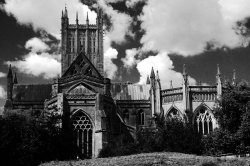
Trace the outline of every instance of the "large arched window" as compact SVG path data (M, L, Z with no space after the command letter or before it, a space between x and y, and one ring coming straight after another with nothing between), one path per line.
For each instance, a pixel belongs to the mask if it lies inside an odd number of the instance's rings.
M73 133L74 141L74 145L76 148L76 152L78 157L81 158L90 158L92 155L92 135L93 127L91 122L87 115L82 111L79 111L73 116L72 121Z
M195 116L194 121L194 126L198 131L200 133L204 135L206 135L212 132L214 128L213 120L214 122L214 120L212 112L206 107L205 106L201 106L198 110Z

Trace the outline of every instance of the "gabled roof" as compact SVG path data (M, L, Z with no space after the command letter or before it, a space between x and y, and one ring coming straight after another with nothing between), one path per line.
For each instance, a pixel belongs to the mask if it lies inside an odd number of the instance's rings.
M51 96L51 92L52 88L51 84L46 84L28 85L22 85L18 84L13 86L13 101L22 102L43 102L46 100L44 99L49 99Z
M80 52L80 53L71 64L67 70L63 73L62 77L68 76L74 74L79 73L77 74L81 73L85 75L90 75L97 77L102 77L98 70L95 67L91 62L85 55L83 52ZM91 74L90 73L91 71Z

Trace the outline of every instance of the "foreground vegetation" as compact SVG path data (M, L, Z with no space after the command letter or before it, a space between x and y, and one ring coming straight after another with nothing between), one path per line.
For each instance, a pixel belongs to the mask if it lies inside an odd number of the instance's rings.
M164 114L156 115L154 120L155 124L155 128L150 128L138 131L136 137L138 138L133 142L126 142L126 137L119 140L125 139L124 144L117 144L117 142L112 142L105 148L100 153L99 157L114 157L114 158L104 159L77 161L70 161L76 157L72 142L72 134L70 129L65 126L61 128L58 125L61 118L54 116L42 116L34 110L21 110L18 112L7 115L3 118L0 118L0 161L6 165L31 166L35 166L41 163L54 160L69 160L69 162L51 162L50 165L64 165L85 165L165 165L201 165L205 166L224 165L245 165L248 161L242 160L223 160L219 158L205 157L181 154L180 153L217 156L217 155L231 153L235 154L250 153L250 86L246 83L241 83L237 85L232 85L228 84L224 89L222 99L219 103L219 107L213 112L219 124L220 128L203 138L193 126L190 120L192 117L187 116L185 124L181 119L165 119ZM153 152L180 152L178 153L151 153ZM115 157L113 156L124 156L133 155L125 157Z
M102 158L85 160L73 161L55 161L48 163L41 164L40 166L181 166L179 165L188 166L248 166L250 163L250 159L240 159L236 158L232 159L225 159L214 157L200 156L177 153L165 152L167 153L147 153L134 155L117 157L107 158Z

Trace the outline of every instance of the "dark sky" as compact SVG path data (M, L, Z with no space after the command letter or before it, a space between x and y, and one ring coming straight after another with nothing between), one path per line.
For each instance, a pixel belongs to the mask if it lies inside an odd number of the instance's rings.
M220 64L221 71L226 79L231 80L233 69L236 69L237 75L237 79L250 81L250 75L248 71L250 71L250 45L243 47L239 47L231 49L227 47L213 49L213 47L196 55L190 56L183 56L179 53L178 55L173 53L169 54L170 59L173 63L174 68L172 70L181 73L183 64L186 64L187 70L191 77L198 81L209 84L214 84L215 82L216 68L217 64ZM42 30L34 30L31 24L21 24L17 22L16 16L8 15L4 10L0 10L0 20L1 24L0 29L0 72L7 74L8 68L7 61L13 61L22 59L29 51L24 47L26 42L33 37L41 38L43 35ZM144 45L140 41L142 37L147 33L141 26L141 22L139 18L142 13L144 6L147 5L146 1L141 1L131 8L127 7L125 1L117 3L108 3L114 10L129 15L132 19L130 30L134 33L133 37L127 35L125 36L126 42L119 43L112 41L111 46L118 51L118 58L111 60L118 67L117 76L112 80L117 81L129 81L134 83L138 82L140 78L140 74L136 68L136 65L129 69L129 70L125 68L121 59L125 57L127 49L140 48ZM27 83L31 84L44 83L51 83L53 78L46 79L41 75L35 76L21 71L16 68L13 70L17 72L18 79L20 83ZM141 60L146 58L150 55L156 56L158 52L154 50L145 52L141 56ZM0 77L0 86L6 90L6 77ZM244 23L243 23L246 29L245 37L248 35L249 27L249 21L246 19ZM45 43L50 46L54 43L60 42L50 35L49 37L52 41ZM112 27L112 18L110 21L110 16L107 16L105 21L108 26ZM4 105L5 99L0 99L0 107ZM4 0L0 0L0 3L5 3ZM135 57L139 57L138 53Z

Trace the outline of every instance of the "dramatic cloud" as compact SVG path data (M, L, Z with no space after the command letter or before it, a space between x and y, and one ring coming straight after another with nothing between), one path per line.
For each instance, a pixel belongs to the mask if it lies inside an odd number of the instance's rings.
M112 26L109 32L107 32L107 36L111 39L109 40L119 43L121 43L125 41L125 36L128 35L133 36L129 28L131 24L132 18L128 15L124 13L119 12L116 10L115 10L103 0L99 0L98 2L99 4L107 15L110 17L110 20L112 24Z
M3 77L7 76L6 75L6 73L4 73L0 72L0 78Z
M25 59L14 61L9 61L5 63L8 64L12 64L12 66L16 67L19 71L20 72L27 74L29 74L35 76L42 76L46 79L48 79L56 77L60 74L60 65L61 65L54 57L47 53L36 54L31 52L32 53L30 53L23 58Z
M1 9L14 16L20 24L26 24L30 25L31 24L34 28L36 30L41 28L52 34L57 37L60 38L61 15L62 11L65 7L65 3L67 5L69 20L71 23L75 23L76 12L78 11L79 23L85 23L86 17L87 12L88 12L90 23L93 24L96 22L96 13L90 10L87 6L83 4L78 0L6 0L6 2L0 9Z
M5 99L6 95L6 92L2 86L0 84L0 99Z
M117 51L117 50L110 47L106 52L105 50L104 59L104 69L105 73L108 78L112 79L116 77L117 67L112 61L113 59L117 59L118 52Z
M148 0L147 4L143 9L143 13L140 18L142 22L142 27L145 31L145 35L142 37L141 42L144 50L151 50L172 52L180 54L185 56L198 54L204 51L208 43L214 47L222 47L224 46L232 48L242 46L243 43L242 36L236 34L235 30L236 26L236 21L239 21L250 15L250 0L244 0L237 1L233 0L162 0Z
M27 74L35 76L42 76L46 79L50 79L58 76L61 72L61 65L59 61L60 61L60 54L55 54L57 53L51 54L47 52L45 52L50 50L49 46L40 39L38 38L33 38L29 40L25 43L25 48L30 50L31 51L20 60L10 61L5 62L5 64L11 64L19 70L17 71Z
M134 49L129 49L125 51L126 53L126 57L121 59L121 60L124 64L124 67L128 69L130 69L135 66L138 62L138 60L134 57L137 55L138 51L136 48L132 48Z
M35 37L31 39L26 42L25 47L27 49L31 50L33 52L43 52L49 50L49 46L40 39Z
M162 88L169 88L171 79L173 82L173 86L176 87L182 86L181 85L183 78L182 74L175 71L174 70L173 62L170 59L166 52L162 52L164 53L157 54L156 56L150 56L147 58L138 63L137 68L140 74L140 79L139 84L141 84L145 83L148 75L150 75L152 67L154 68L155 72L158 70L160 79L161 80ZM189 77L189 84L194 85L196 82L193 78Z

